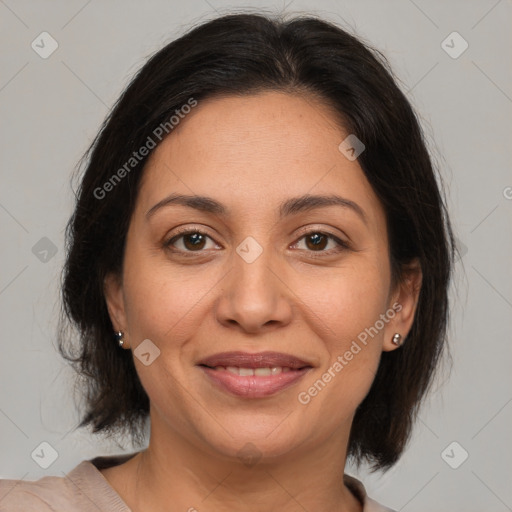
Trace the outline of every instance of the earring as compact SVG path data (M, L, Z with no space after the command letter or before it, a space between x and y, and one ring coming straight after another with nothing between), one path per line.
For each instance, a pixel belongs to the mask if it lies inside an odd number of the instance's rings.
M401 346L402 342L402 337L399 333L395 333L393 336L392 341L396 346Z
M393 336L393 338L391 341L398 347L400 347L402 344L402 338L401 334L397 333L396 332Z
M115 335L117 339L119 347L123 347L124 343L123 336L123 332L119 331L115 333Z

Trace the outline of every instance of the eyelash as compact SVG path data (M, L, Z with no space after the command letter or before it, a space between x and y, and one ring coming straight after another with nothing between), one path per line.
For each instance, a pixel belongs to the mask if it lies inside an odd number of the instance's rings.
M339 247L334 249L317 251L307 250L306 251L311 253L311 257L322 257L322 255L330 255L341 252L350 248L348 242L342 240L330 233L318 230L308 230L310 231L303 232L300 237L293 245L297 245L298 242L307 237L314 234L317 234L325 236L329 239L337 243ZM179 231L170 238L166 240L163 244L165 248L170 250L175 253L178 253L186 257L191 257L200 255L202 251L184 251L180 249L172 248L172 244L184 236L191 234L199 234L207 237L213 240L207 232L197 228L186 228L186 229Z

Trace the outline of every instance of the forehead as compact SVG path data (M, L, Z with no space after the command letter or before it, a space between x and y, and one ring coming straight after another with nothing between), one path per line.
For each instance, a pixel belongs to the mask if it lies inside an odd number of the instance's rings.
M363 203L376 214L382 214L380 206L357 161L349 161L339 149L339 145L348 134L341 124L339 115L314 97L272 91L245 96L229 96L212 98L199 103L154 151L146 164L137 203L146 211L168 194L178 193L214 196L218 201L231 206L233 210L273 208L287 197L308 194L338 193Z
M247 164L247 158L253 157L253 168L260 161L265 161L266 167L274 156L286 157L287 161L301 158L318 159L320 151L324 152L328 145L334 145L332 149L336 150L343 130L341 126L336 120L337 113L312 96L270 91L261 93L242 96L224 96L211 98L201 101L177 126L155 151L153 156L166 158L171 151L179 149L184 156L189 156L192 151L195 158L205 157L212 161L218 157L229 158L229 163L236 163L238 158Z

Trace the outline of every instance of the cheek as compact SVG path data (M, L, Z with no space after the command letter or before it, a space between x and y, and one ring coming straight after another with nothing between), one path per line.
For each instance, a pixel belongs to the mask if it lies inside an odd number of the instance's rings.
M389 273L379 265L373 264L361 264L343 268L322 275L318 274L313 278L302 279L302 283L296 283L300 288L299 296L303 299L304 305L315 313L312 317L316 323L316 330L320 333L323 324L325 334L324 341L328 342L329 347L343 349L348 341L356 339L359 334L372 326L386 310L389 290Z
M209 287L198 286L198 281L185 278L178 272L170 270L167 266L157 262L145 253L133 251L125 262L124 286L128 327L137 373L143 387L150 398L151 405L160 415L169 419L175 427L181 426L190 429L194 423L191 419L191 414L197 407L197 402L191 399L186 384L187 374L182 369L186 367L189 348L187 342L200 324L198 317L205 292ZM151 340L160 352L156 358L147 366L137 358L136 347L145 339Z
M214 273L203 272L199 270L191 274L189 269L184 270L168 265L162 260L162 256L142 249L138 250L132 248L125 262L124 280L125 304L130 333L137 338L154 338L157 345L164 345L164 341L170 338L174 338L191 323L197 325L197 316L208 290L214 287L216 281Z
M309 316L314 323L311 327L316 333L319 341L318 348L324 355L321 370L305 383L301 390L304 394L299 399L300 403L306 404L319 414L326 408L332 411L332 421L339 421L341 416L347 419L368 393L377 370L381 354L385 323L380 318L387 310L387 295L389 284L389 276L380 265L362 265L341 271L317 282L324 285L313 288L304 286L303 293L308 297L303 303L316 314Z

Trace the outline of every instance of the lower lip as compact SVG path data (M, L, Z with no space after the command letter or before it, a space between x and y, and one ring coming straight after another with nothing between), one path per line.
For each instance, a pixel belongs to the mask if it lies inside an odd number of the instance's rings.
M270 396L291 386L300 380L311 368L305 368L297 370L292 370L288 372L283 372L277 375L265 376L240 376L232 373L226 370L216 370L208 367L200 366L199 368L222 390L239 397L250 398L260 398Z

